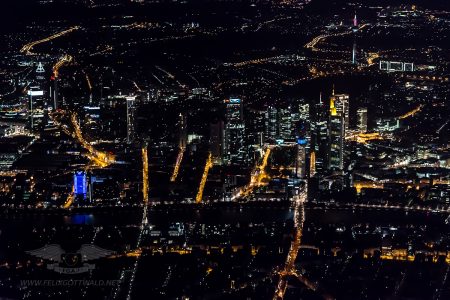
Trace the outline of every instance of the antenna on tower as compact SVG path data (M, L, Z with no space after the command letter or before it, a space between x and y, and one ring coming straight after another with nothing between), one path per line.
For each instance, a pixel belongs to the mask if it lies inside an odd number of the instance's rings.
M37 73L44 73L45 71L41 62L39 62L36 70Z
M322 92L320 92L319 100L319 104L322 104Z
M335 86L333 82L332 89L332 94L334 97L335 93Z

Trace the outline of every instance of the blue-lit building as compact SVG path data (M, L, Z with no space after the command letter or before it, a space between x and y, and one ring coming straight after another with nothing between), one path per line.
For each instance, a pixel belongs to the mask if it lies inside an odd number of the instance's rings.
M82 171L79 171L74 173L74 194L76 198L81 198L85 199L87 194L87 180L86 173Z

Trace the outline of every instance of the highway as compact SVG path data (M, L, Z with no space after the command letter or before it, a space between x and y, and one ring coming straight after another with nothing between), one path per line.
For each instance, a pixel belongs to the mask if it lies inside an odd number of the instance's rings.
M172 175L170 179L171 182L175 182L178 176L181 163L184 155L185 149L185 147L180 147L179 150L174 168Z
M89 152L88 157L97 167L103 168L115 163L115 159L114 155L104 152L97 150L89 143L85 140L82 134L81 130L80 125L77 120L77 116L74 112L71 116L71 121L74 128L74 134L80 144Z
M213 166L212 155L213 154L209 153L208 156L205 166L201 181L199 187L198 192L196 196L196 203L200 204L202 202L203 198L204 187L205 187L209 171L212 166Z
M267 166L268 162L273 146L266 146L264 150L263 157L260 163L261 164L257 164L252 172L251 177L249 184L242 188L236 191L236 193L232 196L231 200L236 201L241 198L250 195L253 191L255 187L259 187L263 185L263 180L269 177L265 171Z
M143 198L144 202L147 203L149 199L149 185L148 181L149 176L148 171L148 153L147 146L144 146L142 149L142 159L143 167L142 171L143 175L143 182L142 186Z
M59 75L59 70L62 66L71 62L72 62L73 58L72 56L65 54L67 55L62 56L55 64L52 69L53 73L53 75L56 79Z
M286 260L284 267L279 273L279 281L274 295L273 300L279 300L283 299L288 285L287 276L293 275L300 279L304 278L296 274L295 267L295 262L300 248L304 222L305 222L305 211L304 204L307 199L308 187L306 183L303 189L299 193L293 197L294 214L294 237L291 244ZM302 280L306 285L306 286L315 290L316 288L306 280Z
M29 55L33 54L31 51L33 47L39 44L45 43L70 33L77 30L81 28L82 27L76 26L75 26L68 29L52 35L48 37L35 41L29 43L23 46L20 50L21 53L26 53L24 54Z

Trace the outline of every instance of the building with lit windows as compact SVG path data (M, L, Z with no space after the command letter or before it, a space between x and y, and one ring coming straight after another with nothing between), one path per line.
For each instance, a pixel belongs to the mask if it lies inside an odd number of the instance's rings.
M86 173L82 171L79 171L74 174L74 183L73 181L74 189L74 196L77 198L85 199L87 194L87 180Z
M329 128L330 132L330 141L329 164L329 170L343 170L344 161L343 157L344 145L344 133L345 131L344 126L345 126L343 117L339 115L331 115L330 118Z
M245 158L245 127L243 117L243 104L241 99L231 98L224 101L225 105L226 113L226 119L224 139L224 161L228 164L239 164L244 162Z
M367 108L363 107L365 108L358 108L357 113L357 128L358 132L363 133L367 132L368 126L368 112Z
M347 132L349 128L349 95L347 94L336 94L332 93L334 94L330 97L330 113L331 115L342 116L344 119L344 132Z
M135 118L136 104L135 106L136 97L132 96L133 97L126 97L127 115L127 141L128 143L132 143L134 141L135 137Z

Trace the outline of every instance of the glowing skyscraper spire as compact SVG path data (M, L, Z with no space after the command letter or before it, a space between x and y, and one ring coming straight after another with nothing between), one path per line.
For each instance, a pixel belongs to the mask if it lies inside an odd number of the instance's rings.
M353 21L353 26L356 27L358 26L358 24L356 12L355 13Z

